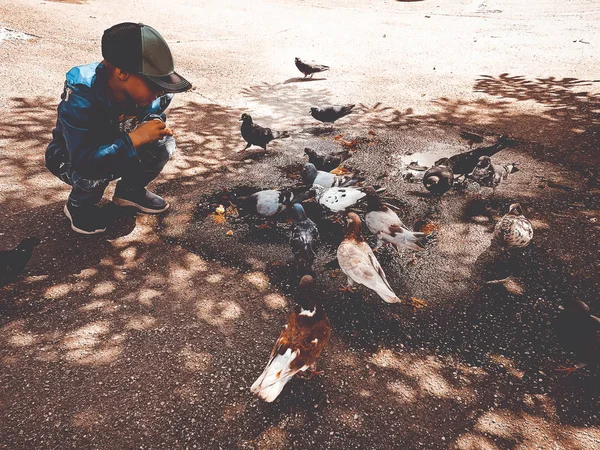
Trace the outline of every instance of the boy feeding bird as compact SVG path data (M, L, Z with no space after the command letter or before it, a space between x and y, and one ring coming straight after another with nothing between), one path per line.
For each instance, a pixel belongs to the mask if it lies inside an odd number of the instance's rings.
M52 132L53 138L46 151L46 166L53 174L73 187L63 211L69 219L73 230L83 234L95 234L105 231L107 224L106 214L97 205L110 181L119 179L112 202L120 206L131 206L144 213L157 214L167 210L169 205L163 198L144 188L158 176L175 150L176 146L172 131L166 126L164 110L169 106L174 94L189 90L192 84L174 71L173 59L167 43L155 29L147 25L135 23L121 23L105 30L102 39L102 61L72 68L67 74L64 89L59 106L56 127Z

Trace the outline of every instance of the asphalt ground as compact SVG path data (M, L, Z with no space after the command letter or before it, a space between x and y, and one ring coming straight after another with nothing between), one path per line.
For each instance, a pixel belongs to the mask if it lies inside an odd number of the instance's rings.
M565 300L579 297L598 315L599 188L597 62L597 7L592 1L523 3L498 1L481 2L293 2L171 4L167 15L161 3L128 4L24 1L0 5L0 26L32 35L33 39L0 42L2 113L0 143L1 248L13 247L24 235L38 234L43 240L21 280L0 292L1 417L0 448L300 448L309 445L327 448L593 448L600 445L598 368L583 368L568 376L555 369L575 362L557 343L552 324ZM109 206L116 220L105 236L84 237L72 233L61 211L69 190L43 168L43 150L47 144L64 75L71 66L98 59L101 30L121 20L139 20L156 26L171 43L179 71L194 81L195 91L178 96L168 115L180 149L152 188L172 202L171 211L161 217L138 216ZM367 183L381 185L407 226L424 219L436 229L427 249L417 255L385 249L378 257L396 293L425 300L427 307L415 310L406 304L388 305L363 287L353 294L338 291L345 281L335 268L335 250L341 238L341 226L328 222L314 204L306 206L323 233L315 269L317 286L333 328L332 338L318 365L326 374L311 380L293 379L274 404L261 403L250 392L290 311L298 278L287 243L289 226L284 215L271 229L258 229L255 219L213 215L215 207L256 189L297 186L305 146L327 151L342 149L342 141L357 141L346 167L363 172ZM419 183L407 183L400 177L406 161L458 153L470 148L460 132L477 132L488 145L507 132L516 143L496 156L499 163L519 162L519 169L493 195L475 190L452 191L436 203ZM517 200L534 226L534 242L524 250L505 255L490 247L493 224ZM258 123L290 132L291 137L270 144L266 153L255 149L243 154L238 119L242 112L250 112ZM356 102L356 112L327 131L308 115L309 106L336 102ZM301 81L292 57L305 55L332 66L332 70L314 81ZM510 283L487 285L486 281L512 276Z

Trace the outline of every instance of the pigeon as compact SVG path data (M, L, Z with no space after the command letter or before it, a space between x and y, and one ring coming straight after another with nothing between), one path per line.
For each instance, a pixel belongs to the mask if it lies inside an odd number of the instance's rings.
M493 188L494 192L502 180L506 180L510 174L517 172L519 170L514 163L503 166L492 163L490 156L481 156L476 166L469 175L469 178L478 183L483 187L489 187Z
M433 194L440 196L450 190L454 182L454 176L450 161L448 158L443 158L435 162L435 165L426 171L423 177L423 183L427 190Z
M349 104L345 105L337 105L322 107L311 107L310 112L313 118L321 122L334 124L333 123L337 120L351 113L351 111L355 105L353 104Z
M338 167L341 163L351 157L350 152L346 150L336 153L323 155L318 153L312 149L306 147L304 151L309 158L309 162L315 166L319 170L330 171Z
M481 156L487 156L491 157L500 151L508 147L511 143L507 135L502 135L494 145L486 147L481 147L446 158L442 159L449 159L449 165L455 175L463 175L465 176L471 173L477 164ZM440 160L437 160L434 165L439 165Z
M533 230L531 222L523 215L522 209L519 203L515 203L510 205L508 213L496 224L493 236L496 242L501 246L511 248L523 248L529 245L533 236Z
M300 280L298 302L289 318L273 348L270 358L263 372L253 384L250 391L266 402L273 402L278 396L288 381L298 372L309 370L312 376L323 373L316 370L316 362L329 341L331 333L331 324L322 307L320 300L313 292L313 279L310 275L306 275Z
M269 128L262 127L254 123L252 118L249 114L243 113L241 116L240 121L242 121L241 130L242 137L247 143L246 147L241 151L244 151L253 145L261 147L266 151L266 145L273 140L289 137L289 133L286 131L282 132L274 131Z
M391 208L384 204L373 187L369 186L364 189L367 195L367 203L368 211L365 217L365 222L368 228L377 238L377 248L381 247L384 241L388 242L394 245L398 248L403 247L416 251L420 251L424 250L424 242L427 237L427 233L409 231Z
M306 78L309 74L312 79L313 74L329 70L330 68L329 66L316 64L312 62L306 62L302 61L299 57L295 57L295 64L299 71L303 73Z
M319 185L327 188L332 187L344 187L354 185L362 180L353 176L356 174L338 176L328 172L317 170L314 164L308 163L303 167L302 174L302 180L304 184L308 186Z
M366 196L365 192L361 188L349 187L339 187L325 188L317 184L311 188L315 195L316 201L321 205L334 212L341 212L354 205L360 200Z
M337 253L338 262L341 269L347 277L348 281L348 286L343 290L350 290L354 283L361 284L376 292L385 302L392 303L397 303L401 301L392 290L381 267L369 245L363 239L361 233L361 221L357 214L353 213L349 213L347 217L347 226L345 236L338 248Z
M569 374L574 371L587 365L596 364L600 361L600 319L590 313L590 308L583 301L576 299L570 299L563 310L554 321L554 327L559 341L566 350L575 354L578 362L572 367L558 369Z
M238 202L245 214L251 213L255 213L262 217L272 217L285 210L291 203L294 197L293 192L286 190L263 190L245 197L239 197Z
M292 216L293 224L291 230L290 244L298 266L299 271L306 270L310 271L316 255L315 250L316 244L319 238L319 232L315 223L308 218L302 205L296 202L292 207Z
M34 236L30 236L25 238L18 244L16 248L12 250L0 251L0 288L5 286L15 281L18 276L25 268L32 256L33 249L42 242L40 239Z

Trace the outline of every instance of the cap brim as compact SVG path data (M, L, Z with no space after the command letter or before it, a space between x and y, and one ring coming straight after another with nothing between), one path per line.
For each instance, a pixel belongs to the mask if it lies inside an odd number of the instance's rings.
M147 75L144 75L147 79L157 86L163 90L168 93L179 93L187 91L191 89L192 85L185 79L175 72L169 75L160 77Z

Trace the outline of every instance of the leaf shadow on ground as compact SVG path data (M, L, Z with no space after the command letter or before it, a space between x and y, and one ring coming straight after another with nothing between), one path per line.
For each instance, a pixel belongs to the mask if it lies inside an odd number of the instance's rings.
M272 168L300 162L306 141L325 148L340 148L335 139L302 135L276 142L263 160L250 162L236 151L244 146L239 134L240 110L190 101L170 109L169 119L177 133L179 152L153 187L172 201L172 209L164 218L137 217L109 236L87 239L70 234L60 211L69 189L52 178L43 168L43 152L53 124L55 104L53 99L12 99L10 121L0 123L7 158L2 160L2 248L14 245L26 230L38 230L44 239L20 283L5 289L0 322L2 376L8 410L0 437L14 448L29 448L41 434L49 446L105 447L118 442L172 447L196 443L237 448L298 448L321 443L333 448L406 446L412 448L526 448L546 440L571 448L590 448L600 432L595 410L598 372L590 369L568 377L552 373L555 366L569 357L558 348L549 323L568 294L584 299L598 312L598 283L585 267L597 267L598 211L592 179L566 149L575 148L578 156L592 154L597 138L597 95L568 95L585 82L525 79L505 76L481 78L474 87L495 98L472 102L439 100L440 112L423 116L378 105L360 108L355 125L376 132L375 142L360 141L353 162L390 186L389 195L407 195L401 216L409 221L429 214L443 225L438 242L422 256L384 252L380 259L394 287L422 298L431 289L430 308L414 312L406 306L388 305L361 289L358 294L344 296L335 291L342 281L331 278L331 271L320 272L317 278L335 333L320 363L327 375L310 381L293 380L274 404L262 404L247 389L259 374L287 314L295 283L286 250L286 224L282 224L269 239L243 222L228 239L225 227L199 214L199 202L247 184L256 189L296 183ZM494 197L475 201L467 194L453 192L432 210L428 198L405 194L419 188L399 183L386 171L397 153L407 152L420 135L453 140L457 153L463 149L457 130L470 129L491 137L512 127L516 122L526 130L564 130L554 147L533 139L522 141L505 156L523 159L524 166L574 187L572 192L537 186L524 171ZM482 283L499 275L498 256L487 248L493 223L515 199L524 204L537 232L533 246L514 256L522 289L518 294ZM247 90L248 100L265 111L265 121L301 113L312 101L327 101L327 91L300 93L278 85ZM538 116L515 113L514 101L535 101L547 109ZM319 264L327 265L337 244L332 230ZM556 239L561 229L569 230L570 240ZM586 127L582 132L570 118L576 115ZM450 283L454 272L459 274L455 285ZM461 239L458 251L451 241Z

